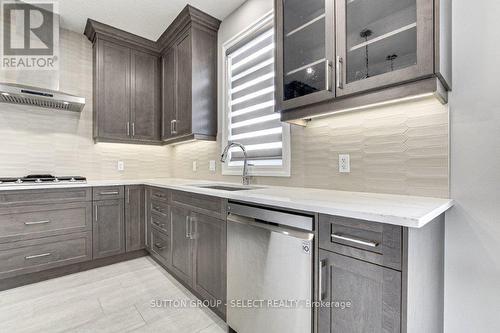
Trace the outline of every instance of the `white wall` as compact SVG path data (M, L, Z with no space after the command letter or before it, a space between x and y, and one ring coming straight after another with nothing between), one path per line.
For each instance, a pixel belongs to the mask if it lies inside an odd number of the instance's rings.
M457 200L457 205L447 215L446 229L445 284L445 329L446 333L475 332L500 332L500 80L500 28L500 2L496 0L482 0L478 1L453 1L453 92L450 99L451 131L451 197Z

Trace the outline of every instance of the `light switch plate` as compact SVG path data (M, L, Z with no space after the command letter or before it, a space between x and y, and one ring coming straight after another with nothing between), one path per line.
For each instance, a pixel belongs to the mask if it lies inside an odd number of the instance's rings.
M193 161L192 165L192 169L195 173L197 170L197 161Z
M339 172L342 173L350 173L350 155L348 154L339 154Z
M209 163L209 171L214 172L216 171L216 161L214 160L210 160Z
M118 161L117 164L117 170L120 171L124 171L124 162L122 161Z

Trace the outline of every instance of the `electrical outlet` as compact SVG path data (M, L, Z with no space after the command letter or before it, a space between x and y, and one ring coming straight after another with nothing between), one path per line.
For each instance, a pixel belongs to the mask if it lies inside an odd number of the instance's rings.
M350 155L348 154L339 154L339 172L342 173L350 173Z
M209 171L214 172L216 171L216 161L214 160L210 160L209 163Z
M193 172L196 172L197 170L197 161L193 161L192 164L192 168Z
M120 171L124 171L124 162L122 161L118 161L117 164L117 170Z

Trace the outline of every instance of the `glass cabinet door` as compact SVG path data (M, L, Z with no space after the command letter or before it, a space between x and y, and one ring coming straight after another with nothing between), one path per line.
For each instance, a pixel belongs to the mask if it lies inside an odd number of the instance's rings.
M411 80L425 75L432 74L433 69L432 0L338 0L337 5L337 24L336 28L337 38L337 94L342 95L377 88L396 83Z
M282 109L288 109L329 99L334 97L332 77L333 43L334 36L333 31L333 2L329 0L280 0L281 8L277 8L279 20L277 25L278 35L277 40L282 44L278 46L278 57L280 82L279 86L281 105Z

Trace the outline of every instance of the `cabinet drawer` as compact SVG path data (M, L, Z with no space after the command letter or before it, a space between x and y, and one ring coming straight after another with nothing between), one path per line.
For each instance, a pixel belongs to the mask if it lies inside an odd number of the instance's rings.
M217 217L221 217L225 218L225 202L223 199L216 197L197 194L192 193L188 192L177 191L173 191L171 196L171 200L172 204L184 205L195 211L197 211Z
M169 214L169 206L167 203L157 200L153 199L150 203L150 207L151 213L160 215L164 216L168 216Z
M170 246L169 237L153 227L151 230L151 251L154 256L159 260L166 265L168 265L170 261Z
M91 231L92 229L92 208L90 202L71 203L43 205L20 206L5 208L0 208L0 243L11 241L16 241L26 239L30 239L69 233Z
M93 190L93 200L108 200L119 199L124 198L124 186L105 186L101 187L94 187Z
M22 190L6 191L0 191L0 205L28 205L33 204L56 203L72 202L91 201L92 199L92 192L90 187L79 187L75 188L53 189Z
M168 217L161 215L153 213L150 217L150 222L152 226L157 228L158 229L159 229L164 233L168 235L170 234L170 228L169 221Z
M152 187L150 191L151 195L151 199L158 200L166 202L168 202L169 191L165 189L157 188Z
M402 227L398 226L341 217L324 215L320 215L319 220L319 247L323 249L398 270L401 270L402 242Z
M91 260L92 252L91 232L85 232L68 235L48 237L41 239L16 242L5 244L0 244L0 279L6 278L28 273L36 272L52 268L84 261Z

